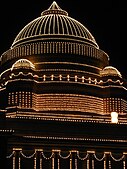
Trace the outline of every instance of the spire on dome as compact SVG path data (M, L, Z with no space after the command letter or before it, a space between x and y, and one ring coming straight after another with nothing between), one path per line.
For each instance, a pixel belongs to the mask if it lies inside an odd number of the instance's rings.
M47 9L50 10L62 10L58 5L55 0L54 2L53 0L53 2L49 8Z
M68 13L66 11L61 9L56 2L57 1L53 1L53 2L48 9L42 12L41 15L44 16L42 15L56 14L66 15L67 17Z

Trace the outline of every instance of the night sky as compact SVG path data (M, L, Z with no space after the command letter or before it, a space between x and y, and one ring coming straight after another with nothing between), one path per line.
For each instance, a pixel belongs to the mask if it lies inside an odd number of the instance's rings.
M127 22L126 24L127 18L127 5L122 2L123 1L118 2L111 0L55 0L61 8L69 13L69 16L77 20L83 24L92 34L95 38L100 48L108 54L110 58L110 65L114 66L120 71L123 76L127 78L127 51L126 53L127 45ZM53 1L51 0L23 0L21 1L2 1L0 13L1 22L0 27L0 56L4 52L9 49L12 43L16 36L23 27L31 21L40 16L42 11L48 9Z

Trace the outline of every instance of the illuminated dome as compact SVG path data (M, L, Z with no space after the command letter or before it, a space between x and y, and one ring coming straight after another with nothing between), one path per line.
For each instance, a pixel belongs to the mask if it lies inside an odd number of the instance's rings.
M14 69L21 68L34 69L35 67L34 66L29 60L25 59L20 59L16 61L12 66L12 71Z
M55 1L54 1L50 7L49 8L49 9L42 12L41 16L35 19L26 25L19 33L15 39L12 45L12 47L29 42L32 42L42 40L42 38L47 39L50 37L51 38L56 38L55 34L56 35L61 37L59 38L70 39L76 39L84 42L96 47L98 47L98 46L94 38L87 28L79 22L76 20L68 16L68 13L60 8ZM50 36L52 35L53 37Z
M41 16L35 19L26 25L18 34L15 38L9 50L3 53L1 57L1 64L6 64L10 59L14 63L17 59L28 58L28 60L32 60L36 64L35 62L44 62L43 56L49 56L46 58L46 62L54 61L62 61L70 63L76 63L84 64L87 70L88 65L92 66L92 73L100 73L98 72L109 64L109 56L104 51L100 49L95 39L87 28L82 24L76 20L68 16L68 13L60 8L55 1L54 1L49 8L41 13ZM65 60L65 55L67 56Z
M117 76L122 77L121 73L114 67L112 66L106 66L101 72L101 76Z

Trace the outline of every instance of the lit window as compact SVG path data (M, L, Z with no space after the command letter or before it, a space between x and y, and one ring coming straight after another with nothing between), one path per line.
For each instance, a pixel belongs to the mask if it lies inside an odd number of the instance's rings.
M118 123L118 113L116 112L111 112L111 122L114 123Z

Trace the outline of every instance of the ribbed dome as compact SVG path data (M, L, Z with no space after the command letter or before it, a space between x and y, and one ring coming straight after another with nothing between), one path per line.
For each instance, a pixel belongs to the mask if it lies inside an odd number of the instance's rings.
M117 76L122 77L121 73L114 67L112 66L106 66L101 72L101 76Z
M52 35L54 37L52 37L53 39L56 35L61 37L61 36L65 37L65 34L67 37L65 38L72 39L78 38L82 41L90 44L96 47L98 47L98 46L94 38L87 28L79 22L76 20L68 16L68 13L60 8L55 1L54 1L50 7L49 8L49 9L42 12L41 16L35 19L26 25L19 33L15 39L12 45L12 47L17 46L17 45L33 41L41 40L43 38L45 39L50 37L50 39Z
M25 59L20 59L16 61L12 66L12 71L14 69L21 68L34 69L35 67L34 66L29 60Z

